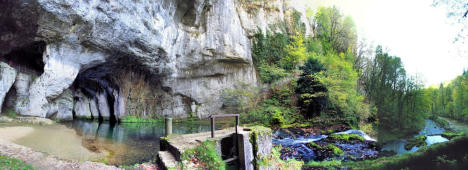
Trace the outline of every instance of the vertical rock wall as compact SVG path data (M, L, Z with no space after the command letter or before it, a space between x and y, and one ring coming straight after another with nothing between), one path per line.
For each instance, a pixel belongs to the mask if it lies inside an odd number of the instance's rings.
M17 72L16 71L15 69L11 68L8 64L1 62L0 63L0 109L1 109L6 95L12 86L15 81Z
M39 77L30 82L24 76L18 77L16 111L22 115L44 117L54 115L56 111L71 112L61 106L71 106L62 102L55 102L68 89L74 91L72 111L77 117L92 118L102 117L119 119L127 115L150 117L170 116L180 118L192 116L205 118L212 114L228 113L223 108L222 92L240 83L255 86L257 82L250 51L250 38L258 29L275 31L271 25L278 21L284 20L287 9L286 0L263 1L237 0L126 0L112 1L92 0L86 1L52 0L4 1L1 5L10 15L0 15L0 48L5 49L0 52L0 58L7 56L13 51L38 42L45 45L42 57L44 68ZM144 83L140 83L124 76L122 70L136 70L143 73ZM144 95L133 96L141 84L148 90ZM81 90L82 94L77 95L77 90Z

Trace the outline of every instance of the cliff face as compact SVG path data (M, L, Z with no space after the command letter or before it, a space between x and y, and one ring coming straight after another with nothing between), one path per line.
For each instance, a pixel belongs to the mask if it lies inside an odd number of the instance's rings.
M21 74L17 74L15 86L8 91L16 111L23 115L43 117L69 117L56 112L74 113L75 117L117 119L128 114L155 115L160 116L167 115L184 118L190 115L203 118L213 114L223 114L221 95L224 89L233 88L236 83L255 85L257 81L251 58L249 37L255 33L258 27L265 29L275 21L284 19L283 1L279 0L268 4L262 3L252 11L247 0L128 0L112 1L102 0L81 0L77 1L61 0L9 0L0 2L4 11L0 16L0 53L1 59L20 71L27 70L34 72L39 77L31 78Z

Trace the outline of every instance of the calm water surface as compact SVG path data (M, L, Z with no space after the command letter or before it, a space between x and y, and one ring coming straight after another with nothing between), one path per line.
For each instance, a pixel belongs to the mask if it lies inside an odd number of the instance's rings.
M87 161L95 161L115 165L131 165L151 161L155 159L159 150L160 137L163 137L165 132L164 127L164 123L125 123L112 125L108 123L101 123L90 121L77 120L76 121L49 126L33 126L35 131L24 137L13 142L29 147L39 151L55 155L61 158L74 160ZM186 123L173 123L173 134L184 134L210 131L210 125L208 121L198 121ZM216 127L219 129L220 125Z

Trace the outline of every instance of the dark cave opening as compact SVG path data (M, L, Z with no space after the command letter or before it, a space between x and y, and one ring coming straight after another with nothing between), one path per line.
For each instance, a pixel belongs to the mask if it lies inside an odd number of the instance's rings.
M142 65L130 57L119 57L118 59L112 60L100 65L90 68L79 73L72 86L72 89L81 91L88 99L93 100L99 103L99 100L106 100L106 102L101 102L101 106L97 106L102 108L102 103L107 103L109 112L108 117L103 117L102 115L107 115L106 113L99 113L99 117L94 117L91 119L97 119L102 122L108 118L111 123L119 122L122 115L120 114L125 114L125 109L123 113L119 106L123 104L121 99L123 90L129 85L128 81L133 81L134 77L128 77L128 75L141 75L144 79L145 82L150 81L154 85L158 83L150 77L155 77ZM122 97L126 99L127 95ZM99 112L102 111L98 108Z
M35 75L39 75L43 73L45 64L44 64L42 56L46 46L46 43L42 41L38 41L27 45L21 48L16 49L5 55L1 57L0 56L0 61L4 62L8 64L12 67L21 72L27 73L31 73Z

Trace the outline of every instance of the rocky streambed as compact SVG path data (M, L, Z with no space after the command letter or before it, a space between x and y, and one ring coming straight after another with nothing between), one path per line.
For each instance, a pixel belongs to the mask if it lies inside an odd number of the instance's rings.
M446 129L431 120L426 120L425 127L412 137L405 138L382 142L377 143L377 141L365 133L359 130L353 129L343 125L337 125L329 127L323 127L319 128L315 127L307 128L291 128L279 129L274 132L272 141L274 145L281 145L281 158L285 160L293 158L297 160L301 160L305 162L314 161L329 161L333 160L354 161L369 159L374 159L378 157L413 152L424 146L428 146L437 143L450 141L441 135ZM412 140L417 138L423 138L420 145L409 146Z
M281 159L288 159L293 158L297 160L301 160L305 162L312 161L341 160L360 160L374 158L376 158L387 152L381 152L381 147L377 144L376 140L359 130L351 129L349 127L339 126L326 130L319 131L309 128L296 128L280 129L275 132L273 136L273 145L282 145L281 154Z

